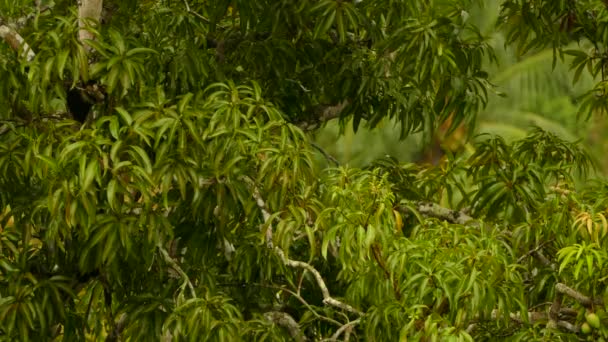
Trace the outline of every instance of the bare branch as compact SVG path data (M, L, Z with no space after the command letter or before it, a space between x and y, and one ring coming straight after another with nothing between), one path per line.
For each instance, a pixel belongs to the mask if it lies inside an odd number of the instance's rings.
M557 326L557 322L559 319L559 314L561 310L562 302L562 295L563 294L558 291L557 291L553 302L549 310L548 317L550 321L549 324L555 326Z
M192 10L191 9L187 0L183 0L184 3L186 7L188 13L190 13L194 15L206 23L210 23L210 20L197 12Z
M532 311L527 313L527 321L533 325L537 323L544 322L548 322L547 326L551 328L556 328L560 327L571 332L579 332L579 327L567 321L558 319L557 316L553 319L550 317L551 313L543 312ZM524 324L525 322L519 312L515 313L509 313L509 318L513 321L519 324ZM498 319L502 316L498 310L493 310L491 315L492 319ZM473 331L477 325L477 323L471 323L467 329L469 333ZM564 308L559 311L560 314L565 313L569 313L572 309L568 308Z
M251 179L247 177L244 177L245 181L253 188L253 196L257 205L262 212L263 218L265 223L268 223L268 227L265 236L267 247L272 249L280 258L285 265L295 268L301 268L311 273L315 279L322 293L323 299L323 303L361 316L365 314L362 312L347 304L333 298L330 294L326 284L322 276L319 271L309 264L304 262L290 259L286 256L283 250L273 245L273 230L271 222L269 222L271 216L266 207L265 202L261 196L257 187Z
M340 162L334 157L325 151L322 147L317 144L313 142L311 142L311 146L318 150L327 160L335 164L336 167L340 165Z
M555 297L548 312L540 312L532 311L528 312L528 321L532 324L547 321L547 328L560 328L572 332L580 332L580 326L575 325L564 319L575 318L578 313L578 310L566 307L562 307L564 294L574 299L584 306L589 307L593 305L603 305L603 300L600 298L591 298L586 296L562 283L557 283L555 287L556 291ZM518 323L524 323L520 313L509 313L510 319ZM491 315L492 319L496 319L500 317L500 311L494 310ZM467 331L471 330L475 328L475 322L468 327Z
M566 295L576 300L582 305L586 307L590 307L594 305L604 305L602 298L593 298L586 296L562 283L557 283L555 287L556 292Z
M547 312L543 312L531 311L527 313L527 319L530 323L534 323L540 321L547 321ZM509 313L509 318L513 321L522 324L525 322L520 312L514 313ZM498 319L502 317L502 313L496 309L492 311L491 316L492 319Z
M561 320L556 322L557 326L562 328L571 332L578 333L580 330L579 326L577 326L567 321L565 321Z
M362 316L364 314L358 310L347 304L332 298L327 287L320 273L313 267L307 263L299 261L292 260L286 257L283 251L279 248L275 246L274 250L276 254L280 257L285 264L291 267L298 268L302 268L306 270L311 273L314 277L322 293L323 297L323 303L327 305L333 306L352 313Z
M20 34L10 27L5 25L0 25L0 38L4 39L10 47L16 51L22 51L27 61L32 61L35 57L35 53Z
M428 202L419 202L415 204L416 210L421 214L428 217L432 217L447 221L451 223L465 225L471 225L475 226L479 225L479 222L461 211L458 211L443 207L437 204ZM410 212L410 208L402 205L395 208L401 212Z
M177 263L161 245L157 245L160 252L163 257L164 261L168 263L183 279L185 284L187 285L190 290L192 297L195 298L197 297L195 290L192 283L187 275Z
M329 340L330 341L337 341L338 338L342 333L347 332L347 333L351 331L355 325L359 324L361 321L360 317L359 319L354 320L345 324L338 329L332 336ZM346 338L345 336L345 340L348 340L347 336Z
M539 250L537 250L533 252L533 256L539 260L543 265L550 267L554 270L556 266Z
M331 105L322 105L317 107L314 111L314 117L310 121L306 121L298 122L297 126L301 128L302 130L307 131L313 130L318 128L324 123L335 118L339 117L344 109L350 104L350 100L345 100L337 104Z
M517 261L517 263L521 263L525 258L531 255L533 255L537 252L541 250L544 246L550 243L555 239L553 238L543 242L533 249L529 251L525 254L520 257Z
M1 17L0 20L0 38L4 39L11 48L19 52L23 52L27 61L32 61L36 55L29 45L18 32L21 29L31 20L41 13L51 9L51 6L46 5L44 6L40 6L40 2L36 0L36 8L37 9L9 24L5 24Z
M264 317L268 320L276 324L285 328L289 333L293 340L297 342L302 342L307 340L302 333L299 325L292 316L284 312L276 311L271 311L264 313Z
M298 300L301 303L317 318L338 326L342 326L343 324L331 318L321 315L302 297L297 293L290 289L283 286L268 285L262 284L256 284L248 283L248 285L252 285L262 287L276 289L288 293Z
M87 24L91 21L94 23L100 22L103 6L103 0L78 0L78 21L80 29L79 32L79 38L80 42L84 44L89 50L90 48L85 42L85 40L90 39L92 40L94 37L93 33L86 29Z

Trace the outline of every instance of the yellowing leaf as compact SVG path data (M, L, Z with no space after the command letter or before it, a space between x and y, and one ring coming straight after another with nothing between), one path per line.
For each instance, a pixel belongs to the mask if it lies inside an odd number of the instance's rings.
M403 223L402 217L400 213L396 210L393 210L393 213L395 217L395 229L396 233L400 233L402 231Z

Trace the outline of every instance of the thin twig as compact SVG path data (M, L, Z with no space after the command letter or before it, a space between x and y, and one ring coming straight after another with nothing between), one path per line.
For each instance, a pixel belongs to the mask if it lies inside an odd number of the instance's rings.
M252 286L265 288L278 290L287 292L294 297L308 309L315 317L319 319L338 326L342 326L342 323L331 318L324 316L320 314L300 295L294 291L288 288L282 286L270 285L255 283L223 283L219 286Z
M329 161L335 164L336 168L338 166L340 166L340 162L334 157L325 151L322 147L317 144L313 142L311 142L311 146L312 146L316 149Z
M210 20L197 12L192 10L191 9L189 5L187 0L183 0L184 3L186 7L187 12L192 14L207 23L210 23Z
M361 322L361 318L354 320L343 325L335 332L329 340L330 341L337 341L338 337L344 332L346 331L348 334L348 331L352 330L353 327ZM347 340L347 338L344 339Z
M299 301L317 318L328 322L338 326L342 326L343 324L331 318L324 316L320 315L302 296L292 290L284 287L271 285L253 284L253 285L257 286L270 288L279 290L284 291L295 297Z
M553 238L543 242L540 244L535 248L529 251L518 259L516 263L518 264L522 262L525 258L534 254L546 245L550 243L555 239Z
M182 277L184 281L187 285L189 287L192 297L195 298L197 297L194 287L186 273L183 270L177 263L162 246L159 245L158 248L165 261L166 262Z
M274 246L273 241L273 231L272 224L270 221L271 216L266 207L266 205L257 187L251 178L247 177L242 177L252 188L253 196L257 205L262 212L263 218L265 223L268 223L268 227L265 234L266 244L268 248L272 249L285 265L295 268L301 268L311 273L315 279L321 291L323 298L323 303L358 315L363 317L364 313L351 306L332 297L322 276L319 271L309 264L305 262L289 259L281 248Z

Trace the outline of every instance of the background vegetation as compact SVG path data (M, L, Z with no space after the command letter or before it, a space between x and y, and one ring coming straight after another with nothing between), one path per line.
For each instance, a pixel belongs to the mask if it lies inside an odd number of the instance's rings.
M337 341L605 340L608 336L608 251L608 186L605 175L608 43L608 7L605 1L528 0L390 0L368 1L321 0L147 1L0 1L0 218L0 339L8 341L270 340Z

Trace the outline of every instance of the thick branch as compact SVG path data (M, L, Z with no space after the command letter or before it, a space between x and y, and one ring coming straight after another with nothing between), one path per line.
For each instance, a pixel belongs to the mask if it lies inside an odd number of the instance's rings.
M602 298L593 298L586 296L562 283L557 283L555 287L557 293L566 295L576 300L582 305L586 307L590 307L594 305L603 305L603 301Z
M25 57L28 62L33 60L36 57L34 52L21 35L11 28L5 25L0 25L0 38L4 39L10 47L16 51L23 51Z
M557 322L559 321L559 314L561 310L562 302L563 298L562 294L558 290L556 294L555 293L555 298L549 310L548 316L550 321L550 325L557 326Z
M446 208L434 203L426 202L419 202L415 204L415 209L421 214L428 217L432 217L440 219L455 224L467 225L471 225L475 226L479 224L475 219L462 212ZM402 205L395 208L399 211L405 213L410 212L410 208L406 206Z
M78 14L79 32L79 39L81 43L88 47L85 42L86 39L93 39L94 37L93 33L86 29L86 27L89 23L92 24L100 22L103 6L103 0L81 0L78 2L79 8Z
M556 266L539 250L533 252L534 257L536 257L543 265L553 268L551 269L555 269Z
M310 121L306 121L298 122L297 126L301 128L302 130L307 131L313 130L318 128L324 123L335 118L339 117L346 106L350 104L349 100L345 100L335 105L323 105L316 108L314 112L314 117Z
M268 320L278 325L283 327L287 330L294 341L301 342L306 341L306 339L302 333L299 324L295 321L293 317L288 314L284 312L276 311L272 311L264 313L264 317Z

